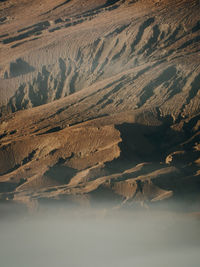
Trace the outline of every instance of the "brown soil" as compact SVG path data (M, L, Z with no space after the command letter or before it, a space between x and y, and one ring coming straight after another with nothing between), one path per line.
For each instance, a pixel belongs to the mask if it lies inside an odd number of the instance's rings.
M42 198L62 199L72 195L78 197L83 194L91 201L101 198L105 200L116 200L115 205L125 205L138 202L152 203L169 198L183 198L189 201L199 201L198 195L200 191L199 173L200 79L200 8L199 1L193 0L162 0L158 1L140 0L96 1L60 0L52 1L26 0L20 1L8 0L0 3L1 30L0 37L0 155L0 199L32 203Z

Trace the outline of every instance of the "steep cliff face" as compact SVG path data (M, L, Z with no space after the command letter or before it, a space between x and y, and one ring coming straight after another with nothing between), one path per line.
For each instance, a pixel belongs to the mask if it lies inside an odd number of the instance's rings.
M1 116L0 133L0 199L10 199L23 202L48 198L61 199L72 195L78 197L83 196L92 201L102 197L109 200L115 199L121 205L138 202L150 203L173 197L191 198L198 202L199 186L199 164L200 64L199 43L200 17L200 6L198 1L171 0L151 1L147 0L89 1L43 1L17 1L11 0L0 3L0 14L4 14L1 20L0 51L1 55L0 70L1 79L0 88L0 112ZM19 15L23 8L24 18Z

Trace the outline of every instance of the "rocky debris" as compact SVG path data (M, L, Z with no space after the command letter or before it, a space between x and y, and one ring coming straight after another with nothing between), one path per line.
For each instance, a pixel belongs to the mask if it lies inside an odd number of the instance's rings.
M165 160L166 164L177 164L184 163L186 160L186 152L184 151L176 151L172 153L167 156Z

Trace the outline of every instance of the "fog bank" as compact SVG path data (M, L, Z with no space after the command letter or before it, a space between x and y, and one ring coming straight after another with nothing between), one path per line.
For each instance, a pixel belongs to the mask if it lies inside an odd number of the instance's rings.
M0 265L4 267L48 267L61 266L78 267L107 266L112 267L131 266L146 267L164 266L178 267L199 266L200 260L200 242L199 238L200 234L199 221L191 216L165 211L155 209L131 210L106 210L104 207L96 209L72 208L63 209L49 207L48 209L33 215L27 216L22 214L18 216L5 218L0 221Z

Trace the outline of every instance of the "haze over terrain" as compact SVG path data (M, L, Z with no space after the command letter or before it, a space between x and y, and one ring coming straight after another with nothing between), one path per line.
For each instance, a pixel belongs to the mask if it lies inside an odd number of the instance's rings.
M37 209L39 205L48 200L54 202L63 201L75 205L92 205L98 201L116 208L141 206L150 207L160 202L175 200L182 202L181 210L188 213L200 212L200 194L200 146L199 141L200 109L200 3L195 0L115 0L111 1L101 0L35 1L25 0L9 0L0 2L0 166L0 198L3 203L23 203L30 209Z
M191 218L180 217L176 214L170 214L167 212L149 211L145 213L137 212L130 212L122 210L118 213L110 211L105 219L101 214L95 217L89 212L84 212L86 216L83 216L83 210L79 210L74 214L74 207L66 212L58 212L59 206L54 209L28 219L17 218L13 219L0 220L0 230L1 236L0 243L1 247L0 252L0 261L2 266L15 267L28 266L33 267L37 266L42 267L46 266L51 267L58 265L61 267L68 266L99 267L104 266L119 267L123 266L158 267L161 265L164 267L172 266L177 267L199 266L199 221L192 220Z

